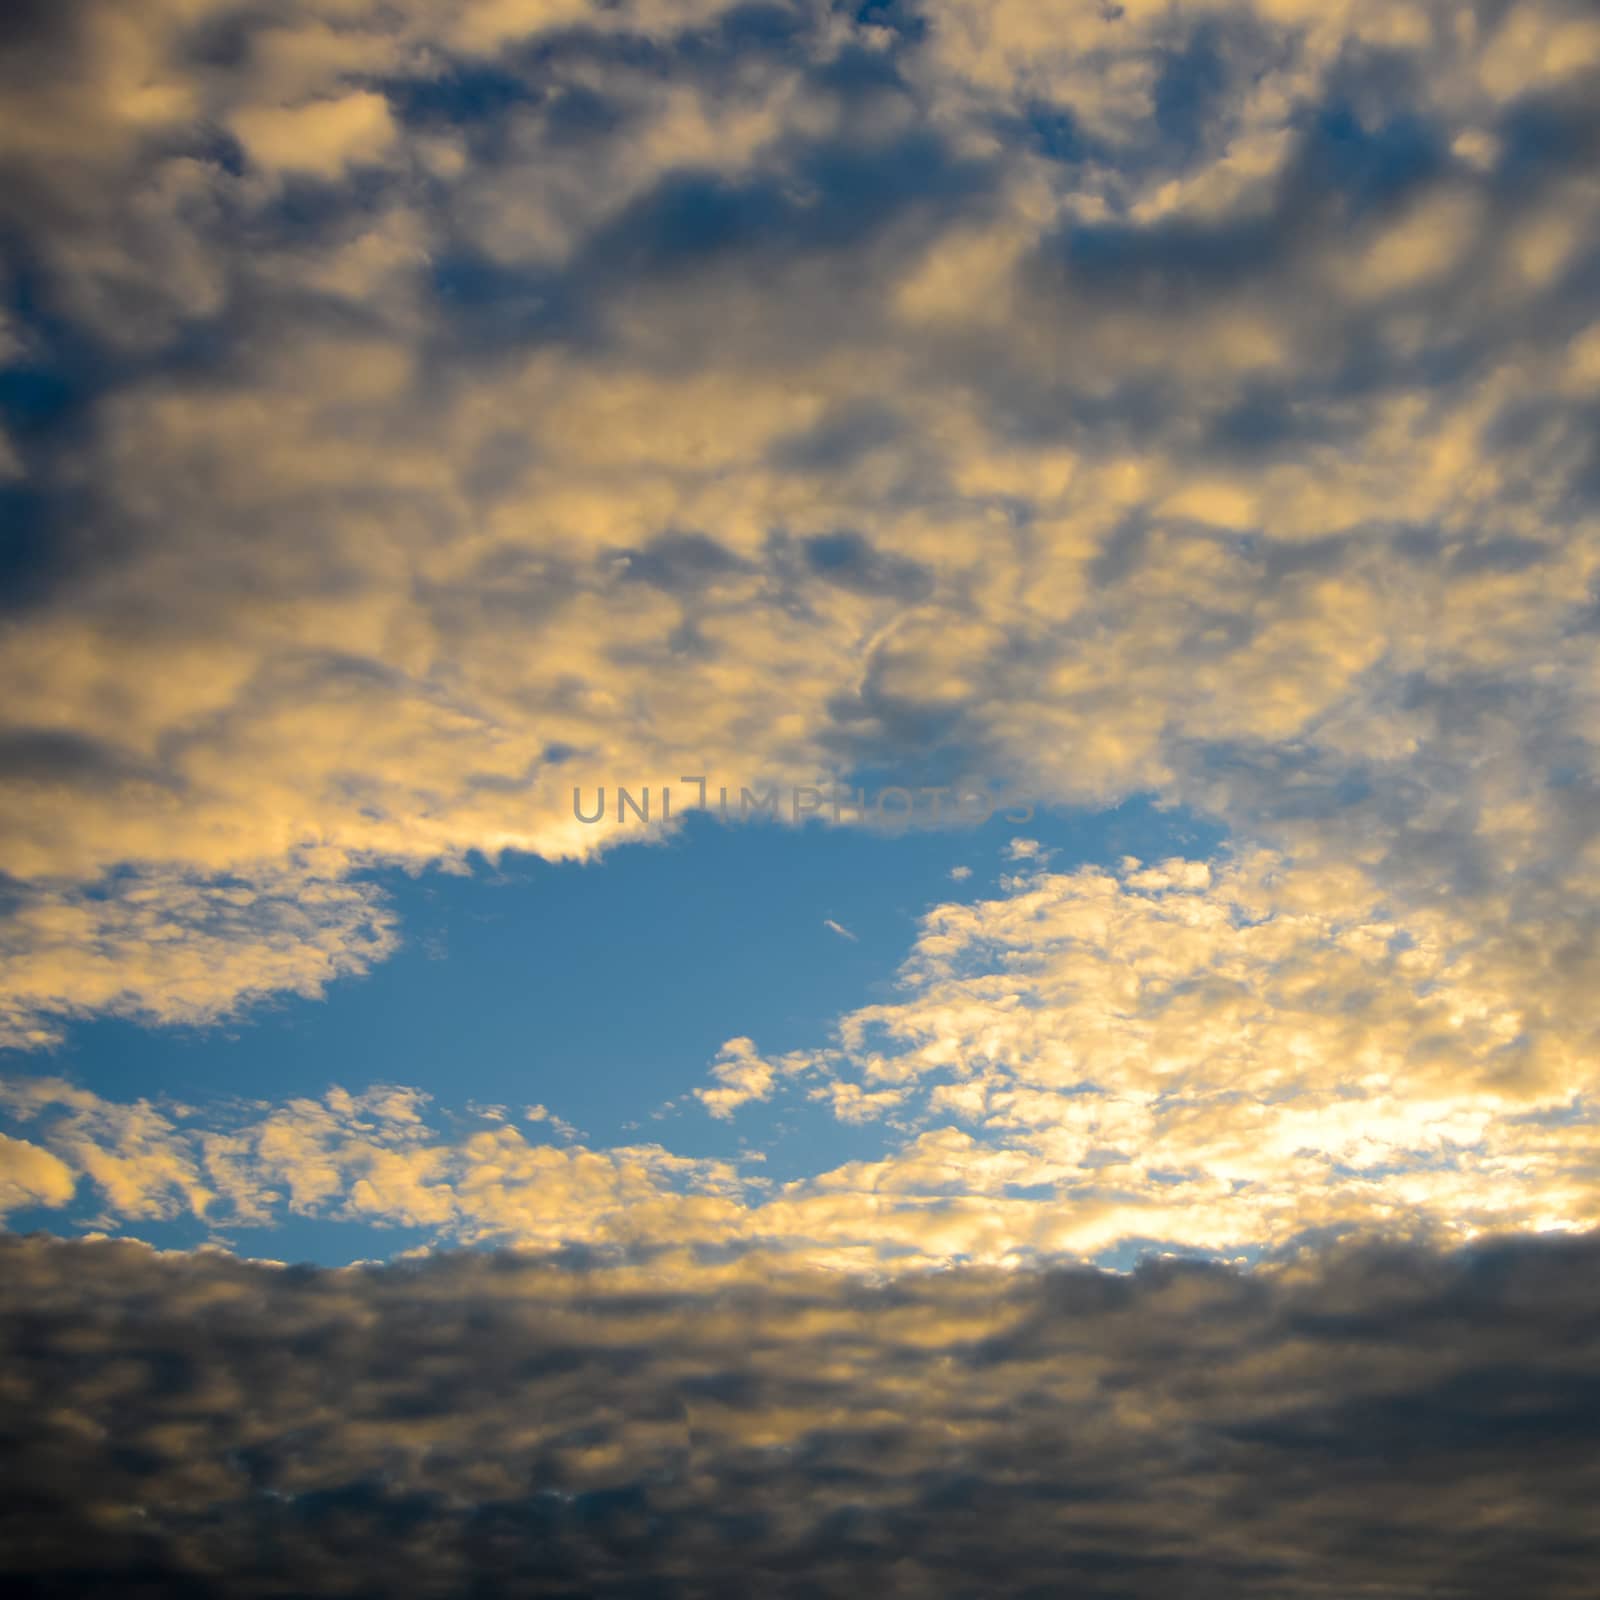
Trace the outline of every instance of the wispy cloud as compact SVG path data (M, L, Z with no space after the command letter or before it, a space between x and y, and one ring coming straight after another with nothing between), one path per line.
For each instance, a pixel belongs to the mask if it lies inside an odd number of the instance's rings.
M824 919L823 926L842 938L852 942L859 942L857 935L849 929L833 919Z

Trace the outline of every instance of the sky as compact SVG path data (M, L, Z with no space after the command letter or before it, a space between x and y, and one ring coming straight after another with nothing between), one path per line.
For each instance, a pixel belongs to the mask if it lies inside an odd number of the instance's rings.
M1600 1214L1600 24L1591 0L223 0L13 0L0 17L0 1219L12 1441L37 1534L0 1519L0 1572L40 1593L116 1593L134 1571L182 1594L348 1592L352 1571L440 1592L737 1594L739 1540L777 1593L1166 1595L1183 1560L1195 1595L1577 1593L1593 1541L1573 1520L1600 1351L1576 1289ZM1087 1434L1083 1474L1047 1464Z

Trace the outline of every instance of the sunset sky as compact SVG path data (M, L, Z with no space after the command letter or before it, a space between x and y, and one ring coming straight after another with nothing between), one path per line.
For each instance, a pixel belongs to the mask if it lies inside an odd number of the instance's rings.
M0 1206L0 1426L32 1509L0 1524L0 1569L40 1594L309 1594L1325 1596L1587 1595L1600 1550L1581 1515L1600 1450L1600 724L1600 9L1580 0L11 0L0 15Z

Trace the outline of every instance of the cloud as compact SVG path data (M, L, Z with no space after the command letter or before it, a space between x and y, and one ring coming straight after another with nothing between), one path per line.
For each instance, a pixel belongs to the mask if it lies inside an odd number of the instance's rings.
M81 1178L102 1206L95 1225L120 1228L176 1218L194 1220L226 1238L229 1229L275 1225L294 1215L427 1230L437 1239L463 1242L502 1239L552 1248L573 1243L739 1235L742 1222L733 1201L745 1181L726 1161L685 1159L651 1144L594 1151L576 1142L577 1131L557 1116L531 1117L533 1142L493 1107L441 1114L421 1090L380 1084L354 1094L336 1086L319 1098L299 1097L276 1103L221 1100L199 1106L160 1101L112 1102L60 1079L28 1077L0 1081L0 1106L39 1142L8 1141L0 1150L0 1170L19 1204L63 1206L75 1196Z
M840 937L852 942L859 942L858 936L837 922L831 919L824 919L823 925Z
M1410 904L1444 880L1529 939L1549 904L1593 905L1597 531L1587 333L1595 326L1592 17L1556 0L1528 0L1446 26L1424 10L1239 1L1173 17L1165 7L1079 3L752 11L709 4L326 7L269 19L217 1L155 6L132 32L115 6L86 0L49 24L33 8L13 27L0 146L0 208L24 247L31 289L6 313L4 359L25 363L3 424L28 526L0 658L9 691L0 743L0 868L26 905L61 904L81 926L7 998L11 1043L49 1042L67 1016L112 1008L159 1020L223 1014L273 989L311 993L323 979L276 951L273 921L230 917L195 965L153 962L139 925L76 915L133 873L189 907L243 884L268 899L293 877L354 893L364 869L526 849L554 859L595 855L624 835L572 818L570 791L648 774L765 772L783 784L900 766L1010 778L1022 793L1098 807L1140 790L1216 814L1243 844L1342 855ZM383 951L354 903L320 917L321 971L359 971Z
M1384 1227L1401 1215L1446 1232L1593 1224L1594 1025L1574 986L1594 981L1576 945L1563 969L1528 964L1528 946L1448 904L1401 916L1358 869L1262 855L1055 873L1041 868L1009 881L998 898L933 907L902 970L901 995L842 1017L836 1047L817 1058L825 1082L812 1092L851 1122L876 1103L917 1137L857 1170L862 1190L922 1185L926 1139L959 1139L971 1195L986 1194L985 1163L1009 1173L1002 1190L1051 1192L1050 1217L997 1208L1007 1230L1088 1254L1134 1236L1225 1252L1327 1228Z
M76 1184L71 1168L53 1154L27 1141L0 1134L0 1215L29 1206L61 1207L71 1202L76 1189Z
M59 1041L63 1018L99 1011L161 1025L210 1023L250 1000L287 991L314 998L334 979L362 973L396 947L394 920L376 889L320 873L314 860L304 856L240 877L216 879L174 870L123 873L91 892L67 879L34 882L13 892L9 906L0 901L0 946L7 974L0 995L0 1048L24 1048Z
M727 1040L711 1070L717 1087L695 1090L695 1095L713 1116L722 1119L730 1118L734 1111L745 1104L769 1099L774 1091L778 1071L758 1055L753 1041L745 1036Z
M386 99L367 90L295 107L246 107L235 116L232 126L250 160L270 171L306 173L325 178L338 178L346 166L379 158L393 142L395 128Z
M1587 1417L1600 1376L1595 1240L1493 1242L1456 1254L1404 1242L1291 1258L1252 1273L1179 1260L1149 1261L1135 1273L954 1271L878 1282L650 1257L606 1267L578 1258L467 1254L326 1272L102 1242L0 1239L0 1333L8 1382L6 1578L38 1592L94 1592L134 1573L164 1591L341 1593L358 1586L442 1594L470 1578L484 1593L797 1592L844 1596L872 1588L1148 1598L1190 1590L1291 1599L1328 1593L1584 1596L1592 1585L1596 1475Z

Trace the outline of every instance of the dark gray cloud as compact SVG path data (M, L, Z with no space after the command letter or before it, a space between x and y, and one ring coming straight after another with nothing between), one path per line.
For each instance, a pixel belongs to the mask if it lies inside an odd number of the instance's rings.
M0 1240L0 1332L6 1373L0 1566L10 1593L36 1595L938 1595L1123 1597L1588 1596L1600 1545L1590 1510L1600 1483L1600 1243L1593 1236L1484 1244L1450 1255L1419 1245L1364 1245L1246 1273L1181 1261L1150 1262L1133 1274L950 1272L870 1284L836 1276L768 1275L465 1254L382 1268L276 1269L211 1254L161 1256L127 1243Z

